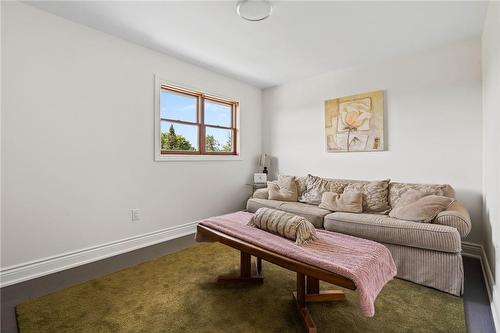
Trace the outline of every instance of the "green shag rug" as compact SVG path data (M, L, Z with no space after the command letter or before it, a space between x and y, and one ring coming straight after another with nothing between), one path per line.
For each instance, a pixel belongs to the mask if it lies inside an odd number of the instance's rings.
M302 324L298 318L291 294L296 284L296 274L267 262L263 263L264 284L245 288L221 286L214 283L216 276L233 271L238 272L239 252L219 244L202 244L78 285L48 295L17 306L18 325L21 333L34 332L192 332L303 332ZM375 318L365 318L359 313L357 291L346 290L347 302L313 303L308 306L320 332L465 332L465 324L463 302L461 298L405 281L396 279L387 284L377 298ZM339 288L322 282L321 289L337 289Z

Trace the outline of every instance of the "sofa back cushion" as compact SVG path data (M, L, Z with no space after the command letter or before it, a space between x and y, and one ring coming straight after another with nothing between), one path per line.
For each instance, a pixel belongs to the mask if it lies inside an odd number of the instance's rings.
M302 192L299 198L300 202L316 205L320 205L323 193L328 192L334 192L340 194L342 194L346 185L345 183L319 177L318 176L308 175L305 181L305 187Z
M433 195L444 196L454 198L455 194L453 189L450 185L446 184L425 184L403 183L393 182L389 184L389 203L392 208L396 207L399 201L404 194L410 189L416 190L426 195Z
M388 198L388 189L390 180L383 180L381 181L376 181L360 183L351 183L345 187L344 193L354 192L358 192L362 193L363 208L363 212L370 213L381 214L385 214L389 212L390 208Z
M269 208L259 208L255 213L248 225L254 226L262 230L290 239L295 240L296 245L301 245L307 242L318 239L316 234L315 227L308 220L303 217L282 211Z

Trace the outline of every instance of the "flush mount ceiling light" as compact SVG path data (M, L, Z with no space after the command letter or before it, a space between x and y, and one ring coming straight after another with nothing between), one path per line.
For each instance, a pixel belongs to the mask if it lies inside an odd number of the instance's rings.
M266 0L241 0L237 2L236 9L238 15L242 18L248 21L260 21L264 20L269 17L272 13L273 7L270 1Z

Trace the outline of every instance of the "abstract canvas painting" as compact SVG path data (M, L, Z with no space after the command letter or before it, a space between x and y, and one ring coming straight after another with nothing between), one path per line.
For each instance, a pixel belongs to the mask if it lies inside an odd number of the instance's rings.
M326 146L327 152L377 151L384 150L384 92L381 90L356 95L332 99L325 101L325 126Z

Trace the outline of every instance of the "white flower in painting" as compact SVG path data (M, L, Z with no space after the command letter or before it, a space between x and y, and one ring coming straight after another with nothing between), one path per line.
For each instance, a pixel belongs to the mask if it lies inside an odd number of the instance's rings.
M346 150L350 152L351 143L353 148L360 144L364 146L359 138L352 138L353 142L351 140L351 132L356 131L366 131L370 129L370 124L369 122L372 116L371 109L371 98L365 98L341 103L339 104L340 113L340 118L338 122L338 132L347 132L346 141Z
M358 130L369 130L369 120L372 115L370 112L355 110L343 112L341 114L341 119L344 125L345 125L345 129Z
M340 110L340 117L338 127L339 131L366 130L370 130L369 121L372 116L371 109L371 98L365 98L361 99L342 103L339 104Z

